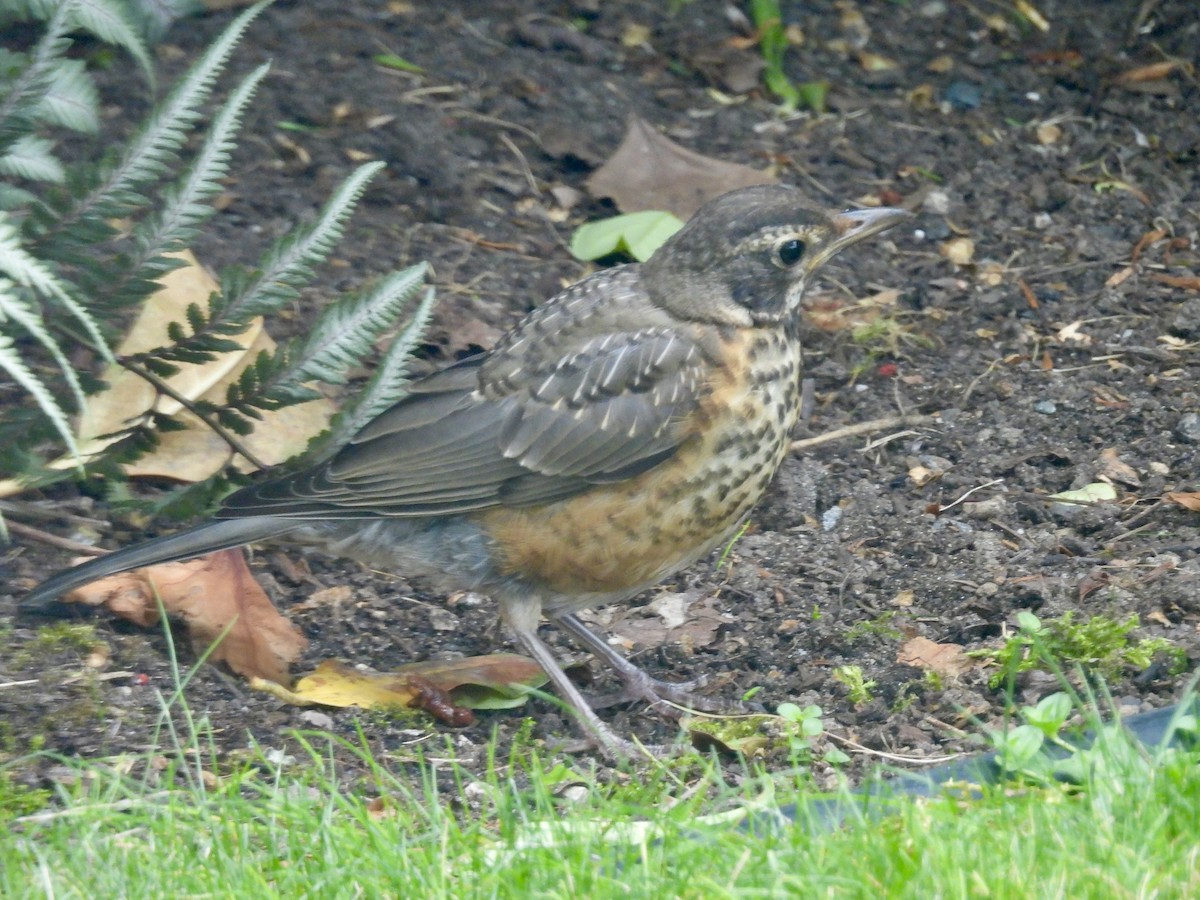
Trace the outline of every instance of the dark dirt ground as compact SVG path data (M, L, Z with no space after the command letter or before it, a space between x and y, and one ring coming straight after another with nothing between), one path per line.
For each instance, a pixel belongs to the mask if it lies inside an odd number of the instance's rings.
M831 82L829 112L782 119L757 90L726 103L730 28L718 2L384 3L278 2L254 24L232 67L237 72L274 60L246 125L227 206L197 251L211 265L251 260L268 241L311 212L361 159L385 160L323 285L346 290L385 270L427 259L441 299L428 354L437 361L489 343L509 323L589 269L565 250L573 227L614 210L588 198L564 214L549 188L577 187L618 144L631 111L696 152L764 168L833 208L872 198L914 209L915 223L845 255L827 270L816 292L841 305L889 289L900 293L874 337L856 340L847 330L812 330L808 343L816 403L797 438L901 413L928 418L809 449L790 458L724 566L708 558L626 608L595 613L632 640L635 659L660 678L713 677L713 695L821 705L830 731L877 750L921 757L974 748L962 730L1000 721L1005 699L979 667L936 682L897 656L913 635L972 649L995 647L1023 609L1044 618L1139 615L1137 638L1163 638L1200 660L1200 515L1159 499L1168 491L1200 491L1200 294L1157 279L1200 271L1200 107L1193 69L1125 85L1121 73L1172 58L1194 64L1200 24L1190 0L1039 4L1049 31L1021 26L1007 3L859 3L870 50L898 65L870 73L845 48L865 32L842 22L849 3L783 4L807 39L787 56L793 78ZM144 749L157 711L153 691L171 689L164 639L102 617L93 620L107 655L99 670L86 669L87 650L36 643L37 623L13 619L17 596L67 562L66 553L21 539L8 549L0 598L0 760L40 742L59 753L100 756ZM487 653L507 645L486 604L446 603L403 581L313 556L301 579L271 551L256 554L255 567L284 612L325 586L350 585L349 602L292 615L313 642L306 663L334 656L385 670L411 660ZM312 729L312 715L257 694L213 668L202 668L186 689L192 712L211 721L219 748L295 748L292 729ZM554 705L536 701L523 712L487 713L453 739L469 766L494 728L503 742L531 715L534 737L551 742L574 733ZM359 719L379 757L400 760L437 729L332 709L326 728L352 739ZM1118 671L1108 683L1125 713L1171 704L1185 681L1160 660L1145 671ZM226 13L179 23L158 49L165 80L226 24ZM605 711L614 728L651 743L675 739L677 724L639 706ZM1089 508L1049 504L1044 497L1106 476L1115 482L1121 502ZM131 81L106 85L114 129L145 113L145 88ZM682 630L658 645L663 620L646 607L667 591L692 602ZM855 665L875 684L871 701L855 705L833 671ZM108 515L63 486L46 496L47 507ZM1057 688L1036 672L1018 680L1018 699L1029 702ZM391 52L421 66L423 75L382 70L371 59ZM974 241L974 258L960 266L941 251L954 236ZM323 296L313 290L281 328L300 327ZM619 39L631 23L649 28L648 44L626 48ZM139 535L117 522L100 540L115 547ZM20 771L32 783L51 771L40 761ZM1126 270L1141 238L1164 230ZM577 651L547 628L546 637L567 656ZM39 526L69 536L71 525L49 521ZM975 488L971 501L931 515Z

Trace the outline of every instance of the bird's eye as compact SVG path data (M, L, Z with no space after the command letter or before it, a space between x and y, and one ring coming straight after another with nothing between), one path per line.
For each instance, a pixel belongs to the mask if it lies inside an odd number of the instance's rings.
M783 268L790 268L794 266L803 258L806 248L805 243L798 239L792 238L780 242L774 249L774 262Z

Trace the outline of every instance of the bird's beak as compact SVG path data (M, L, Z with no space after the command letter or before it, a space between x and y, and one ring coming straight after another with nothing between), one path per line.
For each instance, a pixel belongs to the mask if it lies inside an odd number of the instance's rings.
M832 214L831 219L835 232L835 237L822 248L819 259L812 261L814 269L847 247L890 228L911 217L910 213L903 209L882 207L851 210Z
M910 213L903 209L882 207L844 211L831 217L837 235L830 245L834 252L838 252L845 247L886 230L911 217Z

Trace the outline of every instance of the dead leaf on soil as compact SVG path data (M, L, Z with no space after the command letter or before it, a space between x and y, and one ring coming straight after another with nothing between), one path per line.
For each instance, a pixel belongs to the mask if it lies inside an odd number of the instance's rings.
M1140 478L1132 467L1119 458L1118 451L1114 448L1107 448L1101 452L1099 460L1098 473L1101 477L1120 483L1132 488L1137 488L1141 486Z
M1200 512L1200 492L1168 492L1165 496L1168 501L1178 504L1191 511Z
M897 657L898 663L930 670L942 675L954 677L980 666L980 662L965 655L962 646L957 644L940 644L926 638L918 636L906 641L901 647Z
M621 211L627 213L648 210L668 211L686 220L707 200L742 187L774 183L777 179L770 173L694 153L663 136L642 118L632 115L628 121L626 134L619 148L588 180L587 185L592 196L612 198Z
M109 388L89 398L78 425L78 442L84 459L100 453L116 439L102 436L120 431L152 409L163 415L176 415L186 428L162 434L157 449L124 468L131 477L161 477L184 482L202 481L222 468L232 456L231 448L197 417L185 411L179 402L158 392L152 384L115 364L102 375ZM116 352L119 357L142 353L171 342L166 330L170 322L185 321L187 308L193 304L207 311L210 297L220 286L188 250L175 255L186 264L160 278L160 288L147 301ZM165 379L174 391L190 400L204 399L223 404L227 389L262 351L273 351L276 345L258 317L244 333L228 338L240 345L241 350L222 354L208 363L178 363L179 372ZM296 454L325 427L335 408L328 400L320 399L275 411L265 411L253 433L240 439L263 463L276 464ZM63 458L50 464L52 468L72 468L74 459ZM253 471L254 465L239 457L234 464L243 471Z
M144 628L156 624L159 619L156 590L168 615L184 621L194 648L199 654L219 639L208 660L227 663L237 673L280 681L286 679L289 665L295 661L309 642L277 611L252 575L240 549L233 548L184 562L166 563L100 579L67 594L62 600L101 607Z
M1177 69L1186 69L1185 63L1181 60L1168 60L1127 70L1117 75L1114 80L1116 84L1129 85L1158 80L1165 78Z
M631 616L617 619L606 626L611 634L622 641L628 649L636 645L652 647L667 643L682 643L690 649L707 647L716 641L722 627L731 623L732 618L718 609L716 597L709 597L697 602L692 602L690 595L681 593L664 593L650 603L644 610L656 615L637 617Z
M253 688L266 691L293 705L371 708L394 706L422 708L449 724L469 724L453 709L508 709L523 704L527 696L526 688L536 688L546 683L548 677L532 659L516 654L495 654L454 660L436 660L409 664L389 673L362 672L339 660L325 660L312 673L299 679L291 690L267 680L255 679L250 682Z

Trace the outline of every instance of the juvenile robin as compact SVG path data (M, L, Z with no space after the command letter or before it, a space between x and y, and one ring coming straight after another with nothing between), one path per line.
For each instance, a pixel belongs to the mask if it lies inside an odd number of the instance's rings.
M272 538L320 544L331 553L425 579L434 590L489 594L524 650L537 661L601 750L615 757L632 749L602 722L536 633L543 615L615 669L631 698L688 701L686 687L656 681L617 653L574 615L581 608L624 601L695 561L730 537L764 493L785 455L799 410L801 359L800 301L814 273L834 254L901 221L908 214L889 207L830 213L812 206L793 188L775 185L735 190L708 203L647 262L602 270L571 286L526 316L491 349L414 382L409 395L372 421L333 457L306 470L254 484L232 494L211 522L108 554L51 577L23 599L22 608L40 608L65 592L105 575Z

